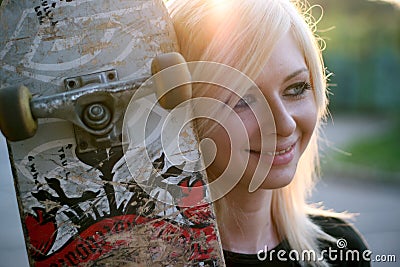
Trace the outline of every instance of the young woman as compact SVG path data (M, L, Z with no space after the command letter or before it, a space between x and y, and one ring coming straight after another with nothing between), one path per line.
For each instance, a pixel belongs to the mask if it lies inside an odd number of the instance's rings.
M369 252L357 231L344 221L344 215L324 211L307 204L306 200L312 188L318 160L317 140L319 127L326 112L326 80L318 38L314 36L315 25L311 16L303 11L308 7L300 1L278 0L174 0L167 2L175 27L181 52L187 61L207 61L220 63L235 68L254 81L255 86L250 88L221 88L216 85L194 85L194 96L214 98L231 107L223 116L221 110L216 107L212 119L198 122L200 138L213 140L217 152L206 169L210 181L217 180L229 166L245 166L242 172L229 174L240 181L231 190L216 202L217 218L227 266L369 266ZM253 178L261 173L265 164L261 184L249 190ZM246 136L241 136L234 130L238 127L244 127ZM262 143L275 143L272 150ZM224 123L215 123L217 117ZM263 113L266 109L271 114ZM263 109L261 105L269 105Z

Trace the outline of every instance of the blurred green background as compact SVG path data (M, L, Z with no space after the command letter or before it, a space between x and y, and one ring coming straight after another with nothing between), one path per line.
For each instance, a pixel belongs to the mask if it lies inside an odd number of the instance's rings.
M340 111L366 111L375 112L400 111L400 95L400 0L395 4L391 4L385 1L353 0L311 0L310 4L318 4L323 7L324 15L318 26L318 34L325 39L327 45L324 56L328 70L334 73L330 81L332 94L330 108L333 112ZM318 17L321 11L317 8L313 8L313 14Z
M342 142L333 142L333 146L327 149L327 155L323 160L325 173L342 173L352 177L369 178L380 181L400 182L400 7L400 0L375 1L369 0L309 0L310 4L322 6L323 12L322 20L318 24L317 34L325 40L326 46L324 53L326 67L332 74L329 81L330 85L330 108L335 125L328 125L328 131L327 138L338 139ZM321 14L321 7L312 7L312 14L318 19ZM340 135L348 135L344 138L340 139ZM331 129L338 126L339 130Z

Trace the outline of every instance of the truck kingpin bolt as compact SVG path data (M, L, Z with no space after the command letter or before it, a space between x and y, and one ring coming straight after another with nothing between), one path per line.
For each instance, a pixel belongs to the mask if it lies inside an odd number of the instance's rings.
M100 103L93 103L95 104L91 104L86 107L83 113L83 122L89 127L97 130L105 128L109 123L111 119L111 117L110 110L104 104Z

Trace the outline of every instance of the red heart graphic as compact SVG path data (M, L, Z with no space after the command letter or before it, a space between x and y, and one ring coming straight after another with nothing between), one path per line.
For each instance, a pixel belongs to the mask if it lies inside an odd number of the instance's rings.
M43 208L34 208L35 215L29 214L25 217L25 222L28 233L31 253L34 258L39 258L45 256L49 251L53 245L56 237L56 231L57 229L54 216L52 215L45 219L45 216L48 215Z

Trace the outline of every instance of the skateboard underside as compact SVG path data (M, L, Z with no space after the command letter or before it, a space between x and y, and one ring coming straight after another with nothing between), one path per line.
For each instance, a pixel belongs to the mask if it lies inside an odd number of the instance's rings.
M196 135L191 123L183 125L173 124L184 119L170 120L173 128L181 128L176 146L166 145L161 136L166 119L169 113L158 105L154 93L130 101L129 117L115 119L115 127L106 134L95 136L66 120L57 118L39 119L37 132L33 137L23 141L8 143L21 217L30 264L36 266L223 266L223 259L214 214L206 185L206 176L202 166ZM0 38L0 89L23 84L32 92L33 99L75 90L84 90L85 86L95 83L103 84L112 81L137 79L150 76L151 59L160 54L177 50L175 36L162 1L94 0L59 0L55 1L31 0L3 0L0 10L0 21L3 32ZM183 118L190 117L190 108L184 107L179 113ZM128 127L129 138L123 138L122 123ZM191 207L194 200L202 206ZM78 80L82 83L78 86L70 81ZM103 80L104 73L113 73ZM11 111L1 116L13 116ZM47 105L48 111L56 107ZM203 190L192 190L193 186Z

